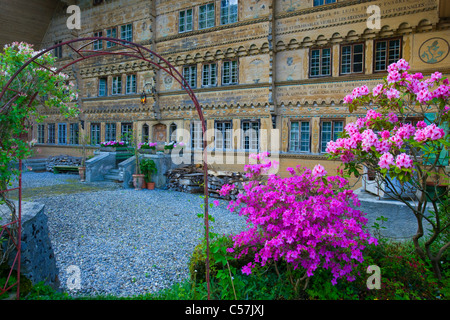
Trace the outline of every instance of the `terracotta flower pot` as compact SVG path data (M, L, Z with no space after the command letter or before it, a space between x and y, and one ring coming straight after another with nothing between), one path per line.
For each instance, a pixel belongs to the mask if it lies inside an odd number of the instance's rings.
M136 190L140 190L145 187L144 186L145 181L144 180L144 174L134 174L132 175L133 179L133 185L135 189Z
M80 179L83 183L85 180L85 176L86 168L84 167L78 167L78 168Z
M152 190L154 190L155 186L155 183L153 182L148 182L146 183L147 189Z

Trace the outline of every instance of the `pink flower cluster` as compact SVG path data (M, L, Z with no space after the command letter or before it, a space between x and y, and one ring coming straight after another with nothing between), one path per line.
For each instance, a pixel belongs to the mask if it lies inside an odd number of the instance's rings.
M127 145L126 142L122 141L105 141L107 142L102 142L100 145L103 147L112 147L123 146Z
M295 268L304 268L308 276L312 276L317 268L330 269L333 275L332 283L336 284L337 279L345 277L350 281L354 280L351 273L355 266L363 261L362 251L367 244L378 242L364 228L367 221L362 212L354 208L360 205L357 196L349 189L347 180L339 176L327 176L324 167L318 164L313 170L297 166L296 170L289 168L291 176L284 178L271 174L264 183L256 179L244 184L244 192L237 195L236 201L231 201L228 208L232 211L239 210L239 214L247 217L248 229L234 236L234 249L242 247L241 255L255 249L254 261L242 268L243 273L250 274L256 265L263 266L270 261L283 259ZM228 185L221 188L221 193L228 193L232 187ZM252 172L259 172L262 170L246 168ZM254 164L258 167L265 164ZM229 252L234 251L230 247Z

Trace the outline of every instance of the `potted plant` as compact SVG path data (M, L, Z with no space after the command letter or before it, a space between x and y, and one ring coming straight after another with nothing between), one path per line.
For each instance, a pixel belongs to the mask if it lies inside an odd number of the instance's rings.
M174 147L175 143L176 142L172 141L169 143L165 143L164 148L164 153L170 153L170 152Z
M144 182L144 174L141 173L140 166L140 157L138 141L137 137L131 133L130 135L132 143L132 149L134 153L135 159L135 174L132 175L133 179L133 185L135 189L136 190L140 190L145 187Z
M156 150L157 143L154 143L151 142L147 143L139 143L138 148L140 153L149 153L153 154L157 151Z
M141 161L140 166L141 171L144 175L144 179L147 187L147 189L152 190L155 188L155 182L152 181L152 175L156 173L157 171L156 165L154 161L151 159L146 158Z

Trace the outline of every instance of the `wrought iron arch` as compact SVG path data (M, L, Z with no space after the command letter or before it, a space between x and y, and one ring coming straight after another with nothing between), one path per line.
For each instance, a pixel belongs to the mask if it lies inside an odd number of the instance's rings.
M115 38L103 37L89 37L74 39L57 44L41 51L26 62L13 74L0 93L0 103L7 90L17 93L11 99L2 105L0 104L0 113L18 98L23 93L9 88L14 79L30 64L35 64L56 74L70 66L84 60L96 57L110 55L126 56L144 61L165 72L178 82L186 93L188 94L196 109L202 124L203 140L203 166L204 188L204 220L206 236L206 275L208 294L208 299L210 299L209 258L209 230L208 199L208 176L207 159L206 122L200 105L195 94L189 84L175 67L167 60L158 54L142 45L125 40L120 40ZM61 47L66 47L75 54L72 60L64 65L54 70L47 67L36 62L36 59L49 52ZM18 231L18 277L20 274L20 251L21 207L20 203L21 187L21 172L22 162L20 159L19 164L20 173L19 176L19 202ZM88 49L91 45L98 41L107 41L115 44L115 49L109 51ZM36 92L31 98L29 104L30 104L38 97ZM17 298L19 298L19 279L17 284L18 288ZM76 44L81 44L79 48L75 48Z

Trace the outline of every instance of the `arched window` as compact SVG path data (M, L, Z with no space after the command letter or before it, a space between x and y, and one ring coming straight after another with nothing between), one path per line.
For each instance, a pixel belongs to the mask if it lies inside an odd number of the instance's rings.
M146 124L145 123L142 127L142 142L147 143L149 142L149 126Z
M172 123L169 128L169 140L172 141L177 141L176 131L177 129L177 125L174 123Z

